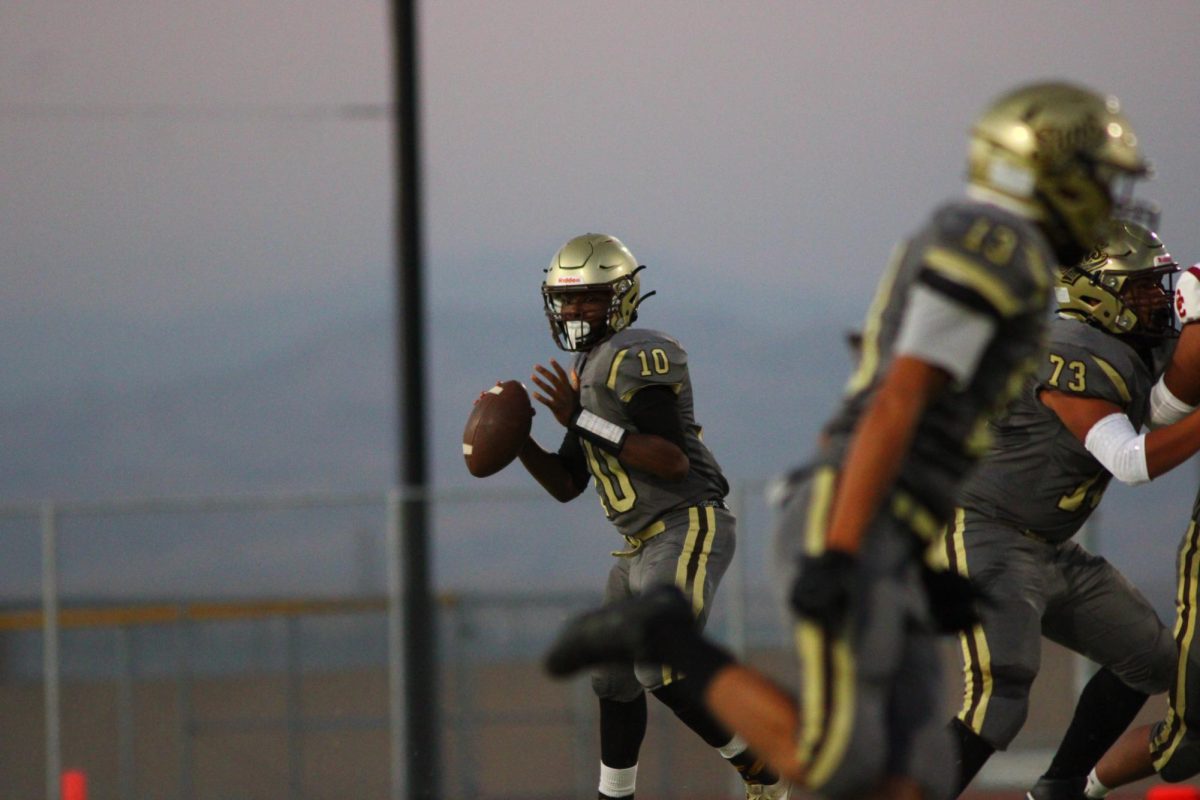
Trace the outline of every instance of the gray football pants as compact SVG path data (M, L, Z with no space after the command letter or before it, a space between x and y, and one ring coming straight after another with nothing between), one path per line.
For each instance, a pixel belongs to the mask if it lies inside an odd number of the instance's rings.
M706 622L719 582L732 560L736 541L736 519L728 510L707 506L695 506L669 513L660 519L664 529L642 544L635 554L618 557L608 576L605 592L605 604L616 602L662 584L678 586L691 601L701 630ZM677 678L667 666L657 664L637 663L604 665L592 672L592 687L598 697L623 702L633 701L643 690L653 691Z
M982 623L960 636L964 668L964 702L957 718L994 747L1003 751L1012 741L1027 718L1030 687L1039 670L1043 636L1108 668L1130 687L1150 695L1167 690L1174 675L1177 649L1170 635L1145 597L1111 564L1073 541L1052 545L1018 529L961 509L948 532L945 551L952 566L969 577L990 599L980 607Z
M1186 780L1200 773L1200 666L1200 642L1196 641L1197 590L1200 579L1200 531L1195 510L1192 521L1185 533L1179 548L1177 566L1176 619L1174 633L1179 650L1178 673L1170 690L1166 717L1152 730L1151 751L1155 768L1163 780L1173 782ZM1200 508L1200 494L1196 502Z
M929 800L949 797L954 781L953 742L947 729L942 670L912 531L887 514L879 514L866 535L856 565L856 591L851 600L849 625L833 633L795 615L786 599L798 574L799 556L824 551L825 524L832 498L835 471L823 467L789 489L779 513L775 531L774 584L784 596L784 605L791 620L798 653L800 726L797 732L797 759L809 768L805 789L829 798L859 797L876 789L885 776L907 777L917 782Z

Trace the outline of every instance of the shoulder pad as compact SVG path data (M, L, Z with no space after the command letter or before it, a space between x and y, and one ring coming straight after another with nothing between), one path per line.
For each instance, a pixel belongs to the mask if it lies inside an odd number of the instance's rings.
M1006 318L1031 313L1042 313L1047 307L1051 277L1047 251L1043 242L1034 235L1025 221L984 204L958 203L946 206L938 211L925 235L917 239L920 249L917 254L925 270L934 278L934 283L975 296L972 305L988 309L997 316Z
M1186 324L1200 320L1200 264L1194 264L1178 276L1175 292L1175 310L1181 324Z
M617 394L621 402L628 402L639 389L653 385L663 385L676 389L683 384L687 374L687 354L674 339L667 337L640 336L630 341L622 342L614 354L607 373L606 386Z
M1056 319L1051 323L1050 339L1038 370L1038 385L1069 394L1106 400L1123 408L1129 407L1133 400L1130 388L1136 381L1136 354L1115 336L1075 320Z

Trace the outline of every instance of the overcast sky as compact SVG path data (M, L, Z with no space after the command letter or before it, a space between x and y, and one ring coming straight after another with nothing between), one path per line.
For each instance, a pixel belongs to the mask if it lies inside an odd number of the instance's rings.
M740 313L813 317L858 315L893 241L921 222L931 205L959 190L969 123L994 94L1030 79L1061 76L1120 95L1159 174L1142 192L1164 205L1163 238L1182 261L1200 260L1197 165L1200 8L1191 0L1175 2L608 2L439 0L420 4L430 300L443 304L504 303L516 315L538 315L540 271L560 242L587 229L618 234L649 267L645 282L675 302L722 304ZM0 13L0 253L5 281L0 300L0 360L6 397L97 375L112 379L186 364L247 358L333 318L391 302L391 149L387 117L363 112L389 102L387 5L379 0L91 0L1 0Z
M488 303L522 326L544 326L538 293L543 268L562 241L587 230L618 234L646 265L645 287L658 290L652 322L670 329L679 309L720 309L738 319L773 319L781 330L831 331L810 348L841 348L840 332L858 323L892 243L922 223L934 204L961 191L968 127L991 98L1019 83L1049 77L1076 81L1119 95L1158 174L1139 193L1163 205L1162 237L1183 264L1200 260L1200 47L1200 4L1175 2L970 1L962 2L685 2L530 0L436 0L420 4L429 301L466 314ZM390 308L392 286L392 156L387 5L381 0L0 0L0 402L119 385L148 386L249 364L341 322ZM784 394L774 418L824 417L830 409L799 408ZM474 346L505 353L505 330ZM555 353L546 335L546 351L528 354L529 364ZM730 388L710 381L706 391L729 398ZM787 465L771 463L756 470L757 478ZM842 379L797 373L796 381Z

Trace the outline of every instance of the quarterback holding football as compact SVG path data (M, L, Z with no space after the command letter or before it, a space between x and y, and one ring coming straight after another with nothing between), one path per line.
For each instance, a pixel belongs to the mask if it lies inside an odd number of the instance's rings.
M677 340L659 331L634 327L642 300L639 275L643 268L620 240L600 233L573 237L553 256L542 285L543 304L556 345L574 355L569 367L554 360L533 369L534 399L548 409L565 431L557 451L546 451L530 436L517 453L522 465L560 503L573 500L593 481L606 516L623 540L608 576L604 602L615 603L662 585L675 586L687 597L696 626L704 626L718 585L733 556L736 520L724 501L729 487L716 460L701 439L701 429L695 418L687 353ZM599 701L601 741L599 798L631 798L634 794L639 753L647 722L647 690L733 765L745 782L747 798L785 798L788 788L748 750L745 742L722 727L682 689L687 671L630 660L596 666L591 682Z

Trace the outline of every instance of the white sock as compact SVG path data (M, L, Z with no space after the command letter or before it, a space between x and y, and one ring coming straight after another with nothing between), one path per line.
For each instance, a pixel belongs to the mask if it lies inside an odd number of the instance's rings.
M735 733L732 739L726 744L721 747L717 748L721 756L726 759L731 759L739 755L745 751L748 746L747 742Z
M1086 797L1092 800L1100 800L1105 797L1111 791L1109 787L1104 786L1099 780L1095 768L1088 775L1084 792Z
M622 769L617 769L606 766L601 762L600 769L599 792L609 797L616 798L624 797L634 794L638 765Z

